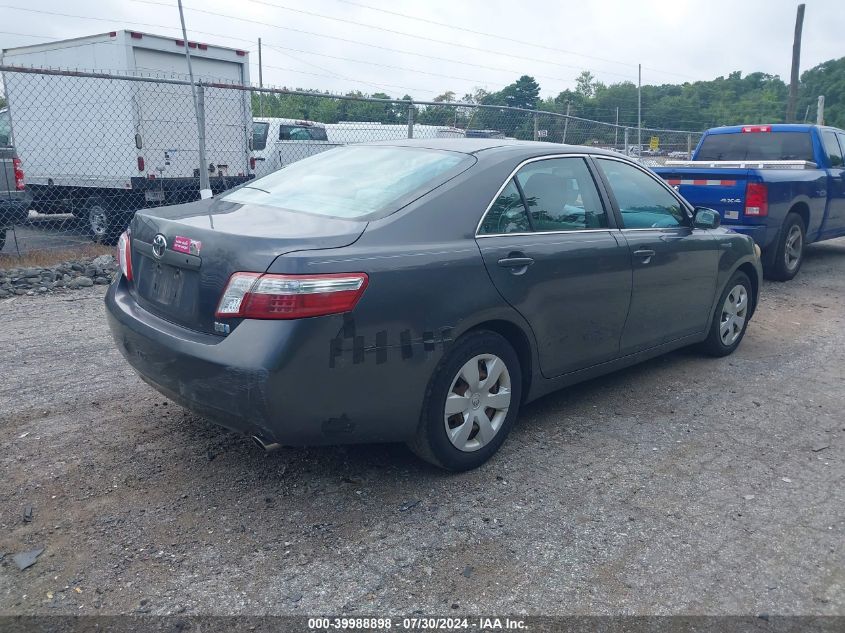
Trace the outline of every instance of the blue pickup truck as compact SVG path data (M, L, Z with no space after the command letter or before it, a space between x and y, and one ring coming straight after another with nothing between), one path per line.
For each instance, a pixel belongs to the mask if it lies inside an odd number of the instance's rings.
M845 236L845 131L825 126L791 124L772 124L723 127L710 129L703 135L690 161L670 161L654 170L693 205L712 208L720 213L723 225L752 237L763 251L763 265L768 278L785 281L792 279L800 270L805 244Z

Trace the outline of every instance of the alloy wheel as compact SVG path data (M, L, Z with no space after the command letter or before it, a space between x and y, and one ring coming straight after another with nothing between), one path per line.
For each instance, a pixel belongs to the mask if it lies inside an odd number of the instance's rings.
M803 238L800 226L794 225L790 229L785 240L784 257L784 263L788 271L794 271L801 259L803 244Z

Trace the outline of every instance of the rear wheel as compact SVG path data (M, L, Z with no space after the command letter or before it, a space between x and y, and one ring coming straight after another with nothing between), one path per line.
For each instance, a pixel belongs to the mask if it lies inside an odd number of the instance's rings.
M803 260L806 232L803 219L797 213L790 213L785 220L777 247L774 259L768 271L768 275L772 280L787 281L795 277L799 271Z
M428 389L416 438L409 446L417 455L431 463L447 470L464 471L480 466L498 450L516 420L521 397L521 370L516 352L503 337L491 331L477 331L460 338L435 371Z
M83 220L86 224L86 227L94 242L110 245L115 245L123 228L122 222L124 215L123 211L117 209L107 203L101 197L90 197L85 203Z
M703 351L712 356L719 357L731 354L739 345L744 336L753 307L753 291L751 283L747 275L742 272L736 272L728 282L719 300L707 338L703 344Z

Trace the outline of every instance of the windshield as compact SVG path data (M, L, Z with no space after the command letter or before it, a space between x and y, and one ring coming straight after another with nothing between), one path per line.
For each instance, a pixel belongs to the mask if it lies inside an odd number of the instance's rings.
M242 187L223 196L224 200L238 203L263 205L289 210L342 218L362 218L388 215L473 165L474 160L471 156L455 152L406 147L378 146L347 146L334 149L303 159L265 177L249 182Z
M799 160L814 161L811 137L809 131L802 132L765 132L710 134L705 137L696 156L696 160L705 161L765 160Z

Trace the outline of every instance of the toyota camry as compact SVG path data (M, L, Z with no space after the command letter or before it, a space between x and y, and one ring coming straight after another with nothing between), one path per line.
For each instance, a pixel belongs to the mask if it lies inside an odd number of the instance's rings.
M263 446L405 441L417 455L447 470L466 470L480 465L498 450L516 421L521 406L552 391L691 344L716 357L732 353L740 343L756 306L761 276L759 251L750 238L720 227L717 212L693 207L651 172L623 155L585 147L489 139L438 139L356 145L327 150L209 200L139 211L117 245L121 271L105 296L109 324L119 350L145 381L173 400L219 424L252 436Z

